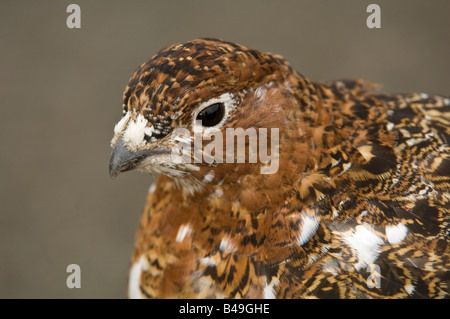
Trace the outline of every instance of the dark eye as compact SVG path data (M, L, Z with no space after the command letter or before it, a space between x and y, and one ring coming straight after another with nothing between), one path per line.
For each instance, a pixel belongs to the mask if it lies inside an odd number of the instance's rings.
M217 125L223 119L225 112L224 104L222 103L216 103L209 106L204 109L198 114L196 119L197 121L201 121L202 125L202 126L209 127Z

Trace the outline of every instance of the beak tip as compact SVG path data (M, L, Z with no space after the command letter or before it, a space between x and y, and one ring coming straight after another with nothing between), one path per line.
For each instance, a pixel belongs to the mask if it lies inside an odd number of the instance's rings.
M109 167L109 175L111 179L114 179L121 173L120 166L116 165L115 166L113 161L111 161Z
M109 175L111 180L114 180L118 175L119 174L111 173L110 171Z

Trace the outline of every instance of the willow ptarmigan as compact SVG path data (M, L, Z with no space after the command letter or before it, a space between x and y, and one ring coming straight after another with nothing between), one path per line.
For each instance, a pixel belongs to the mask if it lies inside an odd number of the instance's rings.
M450 215L450 99L423 94L377 94L375 85L359 80L346 80L321 83L313 82L296 72L281 56L259 52L234 43L213 39L197 39L165 48L138 68L124 91L123 117L115 127L109 171L112 177L132 169L161 174L150 189L138 232L129 277L129 296L134 298L449 298L450 290L449 222ZM248 132L261 132L262 127L266 130L267 152L278 165L273 172L262 172L270 164L260 159L250 163L252 137ZM223 134L223 147L207 154L223 154L224 161L201 156L213 139L204 139L188 153L183 152L199 132L201 137L214 132ZM244 148L245 161L236 159L239 149L229 156L229 146L239 147ZM227 129L235 129L236 135L226 136ZM179 156L173 156L175 146ZM271 147L278 141L274 152Z

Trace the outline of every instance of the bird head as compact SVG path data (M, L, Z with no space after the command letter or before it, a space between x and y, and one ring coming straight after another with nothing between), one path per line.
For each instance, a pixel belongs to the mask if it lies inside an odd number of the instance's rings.
M137 69L126 87L123 98L123 118L116 124L111 144L113 148L109 168L110 176L114 178L122 172L134 169L151 173L161 173L176 179L200 182L230 175L230 169L240 175L254 167L264 165L259 163L252 165L248 163L237 164L225 163L219 164L215 161L198 161L193 150L181 161L172 155L180 151L180 145L193 144L195 133L202 134L221 133L225 140L227 128L241 128L245 130L249 128L282 128L287 126L288 110L298 106L298 99L290 92L291 86L298 85L300 77L281 56L264 53L233 43L215 39L197 39L191 41L170 46L162 50ZM224 145L237 143L233 140L224 141ZM202 141L203 146L210 140Z

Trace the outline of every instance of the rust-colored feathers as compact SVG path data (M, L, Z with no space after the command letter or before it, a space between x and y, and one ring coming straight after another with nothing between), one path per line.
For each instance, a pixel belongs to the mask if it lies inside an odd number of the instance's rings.
M135 168L148 172L162 173L148 196L140 224L130 272L129 297L169 298L448 298L450 293L449 223L450 219L450 102L448 98L423 94L383 94L376 92L376 86L361 80L350 80L321 83L312 82L292 69L282 57L258 52L236 44L213 39L199 39L167 47L140 67L130 80L124 95L124 119L116 126L110 170L115 173ZM195 131L194 118L208 102L224 105L224 117L217 130L224 132L228 128L264 128L279 134L278 169L274 174L260 174L264 163L219 162L178 164L167 153L182 136L174 136L179 128ZM234 141L224 139L224 145L235 145Z

